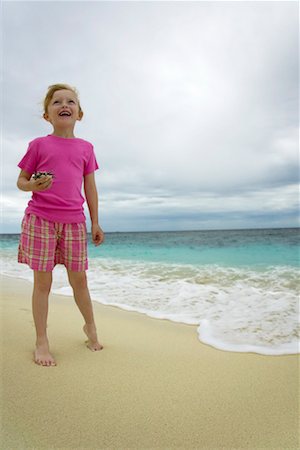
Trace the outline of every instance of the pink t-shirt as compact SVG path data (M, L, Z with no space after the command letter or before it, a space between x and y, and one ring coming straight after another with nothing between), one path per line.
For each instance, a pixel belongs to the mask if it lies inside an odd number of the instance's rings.
M81 192L82 190L83 176L91 173L98 169L98 166L92 144L82 139L76 138L64 138L51 135L37 138L30 142L26 153L18 165L22 169L32 174L37 171L48 172L52 172L54 176L52 186L47 190L39 192L33 192L25 212L34 214L50 221L65 223L80 223L85 221L83 205L85 200Z

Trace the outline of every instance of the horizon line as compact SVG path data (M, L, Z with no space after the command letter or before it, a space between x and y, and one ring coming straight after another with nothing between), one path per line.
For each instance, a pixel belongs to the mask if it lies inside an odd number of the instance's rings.
M207 228L199 229L190 229L168 230L141 230L119 231L115 230L115 231L104 231L105 234L142 233L165 233L188 232L198 232L221 231L239 231L262 230L273 230L296 229L294 230L300 229L300 225L296 226L268 227L260 227L250 228L246 227L234 228L215 228L205 229ZM1 232L0 235L17 235L21 234L20 232L16 233L12 232L11 233L7 232ZM92 234L88 230L87 234Z

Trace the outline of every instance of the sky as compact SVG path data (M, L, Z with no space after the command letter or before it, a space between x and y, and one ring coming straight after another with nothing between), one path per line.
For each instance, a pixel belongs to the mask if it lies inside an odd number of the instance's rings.
M104 231L140 231L293 227L298 226L299 190L298 129L299 121L298 1L241 1L237 2L167 1L83 1L18 1L3 1L2 6L2 30L1 153L2 233L17 233L30 195L17 189L18 165L32 139L52 133L51 127L42 117L42 102L48 86L55 83L67 83L79 90L84 119L76 125L75 135L93 143L100 169L95 173L99 197L99 220Z

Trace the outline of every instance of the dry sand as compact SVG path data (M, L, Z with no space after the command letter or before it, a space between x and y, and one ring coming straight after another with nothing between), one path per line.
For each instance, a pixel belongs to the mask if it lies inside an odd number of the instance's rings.
M100 352L93 353L85 347L81 316L72 298L51 294L48 331L52 350L59 366L50 368L37 366L32 359L34 332L31 310L31 283L16 279L1 278L2 330L2 436L1 449L166 449L299 449L298 419L299 381L298 357L294 355L278 357L253 354L223 352L198 342L196 327L172 323L164 320L158 320L95 303L94 308L100 339L105 348Z

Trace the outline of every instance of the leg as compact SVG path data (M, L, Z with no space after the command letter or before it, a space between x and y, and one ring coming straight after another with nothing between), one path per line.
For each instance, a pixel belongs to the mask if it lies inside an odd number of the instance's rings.
M50 354L46 328L47 328L48 304L48 299L52 282L52 272L43 272L34 270L34 285L32 299L32 307L33 315L36 331L36 348L34 356L35 362L40 365L47 366L51 366L56 365L55 361L52 355Z
M96 327L94 320L93 309L87 284L87 279L85 271L81 272L77 272L68 270L68 276L70 284L73 290L75 300L78 307L85 321L83 329L88 338L87 345L90 350L95 351L101 350L103 347L98 341Z

